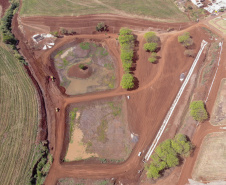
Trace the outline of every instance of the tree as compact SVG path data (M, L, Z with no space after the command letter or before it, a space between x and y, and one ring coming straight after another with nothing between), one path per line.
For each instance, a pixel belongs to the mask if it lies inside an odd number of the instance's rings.
M183 44L185 47L191 46L193 44L193 40L191 39L190 34L189 32L185 32L185 33L179 36L178 37L178 42Z
M208 119L208 115L204 105L203 101L199 100L201 101L194 101L191 103L189 109L190 107L190 115L192 116L194 120L201 122L206 121L204 120Z
M132 61L124 61L123 64L123 68L125 72L128 72L132 66Z
M124 74L122 78L122 80L120 84L121 85L123 89L130 89L134 87L134 78L131 74L127 73L128 74Z
M122 61L131 61L133 57L133 51L126 52L122 51L120 56Z
M152 56L148 58L148 61L152 63L155 63L157 60L157 53L154 52L150 55Z
M157 167L155 165L151 164L147 170L147 174L146 172L148 178L151 178L156 179L160 177L159 171Z
M148 32L144 34L144 39L145 37L146 42L151 43L159 43L160 42L160 38L156 36L157 35L153 32Z
M106 26L104 22L99 22L96 27L96 31L99 31L97 32L101 31L105 31L106 30Z
M134 36L132 35L120 35L118 39L119 39L119 41L120 45L125 44L132 45L134 41Z
M147 51L151 51L152 52L156 51L157 47L157 44L155 43L145 43L144 45L144 49Z
M168 154L167 157L166 161L167 165L169 168L177 166L179 164L179 160L177 156L172 154Z
M132 34L132 30L131 30L128 28L123 27L123 28L120 29L119 34L120 35L125 35L123 36L127 35L131 35Z

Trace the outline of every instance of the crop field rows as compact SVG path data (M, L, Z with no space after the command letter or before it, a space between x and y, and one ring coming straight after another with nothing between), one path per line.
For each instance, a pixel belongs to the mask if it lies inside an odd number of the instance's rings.
M0 162L1 160L0 169L0 180L1 184L28 184L32 173L32 169L33 165L32 162L35 156L34 154L36 135L38 123L38 107L36 94L35 89L30 79L26 73L22 66L13 56L7 49L4 49L5 46L0 46L0 66L1 64L0 73L0 103L1 121L0 139L1 143L0 148Z

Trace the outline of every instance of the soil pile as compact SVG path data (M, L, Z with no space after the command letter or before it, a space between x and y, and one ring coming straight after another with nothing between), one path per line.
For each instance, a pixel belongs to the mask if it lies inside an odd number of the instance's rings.
M89 78L92 74L92 69L89 65L89 67L87 66L86 65L84 69L80 69L79 66L79 64L76 64L69 68L68 73L68 77L75 78L80 78L84 79Z

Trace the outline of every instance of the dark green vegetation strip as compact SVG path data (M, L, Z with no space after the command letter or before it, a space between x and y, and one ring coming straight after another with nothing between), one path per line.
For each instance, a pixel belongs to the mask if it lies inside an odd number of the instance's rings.
M132 15L136 15L154 18L165 19L170 20L173 22L179 22L188 21L188 17L178 9L172 0L132 0L134 1L128 0L101 0L97 1L89 0L84 1L78 0L23 0L22 6L20 14L23 16L45 15L52 16L57 16L72 15L77 16L82 15L104 13L113 13L117 14L118 12L131 14Z
M11 49L13 50L11 51L14 55L16 59L20 61L22 63L26 65L28 65L27 64L24 59L18 52L17 48L16 47L18 41L17 40L13 34L11 33L12 29L12 21L13 15L17 12L19 5L19 1L17 0L13 0L15 1L12 1L10 6L8 10L5 13L5 14L1 20L0 30L1 36L2 41Z
M0 48L0 103L1 120L0 141L0 175L0 184L29 184L30 177L32 176L32 169L34 165L33 161L36 158L35 141L37 133L38 119L38 107L36 93L35 89L30 79L24 70L22 64L17 61L6 46L2 45Z
M182 157L185 157L189 155L192 148L192 145L190 141L188 141L186 136L182 134L178 134L173 138L175 139L168 139L163 142L156 147L155 152L151 157L152 159L151 163L145 167L145 168L147 172L147 177L155 179L159 178L163 174L165 169L171 168L176 166L179 165L180 161L181 161Z

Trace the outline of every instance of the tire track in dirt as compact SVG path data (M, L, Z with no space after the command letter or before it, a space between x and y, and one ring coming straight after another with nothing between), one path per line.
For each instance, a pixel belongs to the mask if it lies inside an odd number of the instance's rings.
M136 182L139 178L137 170L144 166L141 162L142 158L137 157L137 153L147 147L154 138L160 126L161 121L165 115L172 102L174 97L180 86L180 82L177 79L181 71L190 67L190 63L182 64L176 60L175 56L171 55L169 51L182 52L181 49L172 46L176 39L176 36L181 33L171 33L169 38L164 41L160 52L162 57L157 65L151 65L146 62L149 54L142 51L143 41L141 38L138 52L140 56L136 71L134 71L134 75L140 80L139 88L133 91L126 91L118 87L115 90L78 96L65 96L56 85L45 80L48 75L57 75L52 66L49 60L49 55L54 49L49 50L37 59L34 58L31 50L29 50L24 42L26 40L16 25L17 20L17 16L15 16L13 29L16 37L20 40L19 46L23 54L27 58L35 76L42 90L46 104L49 135L48 137L50 149L54 156L54 161L46 180L46 184L55 184L57 180L62 177L94 178L115 177L126 179L131 183ZM133 97L128 102L131 126L132 130L140 134L140 139L131 154L128 160L120 164L95 164L97 163L83 164L82 162L74 163L61 163L61 154L65 131L65 109L68 104L83 101L89 101L116 96L125 95L130 93ZM167 23L156 23L149 21L143 21L136 19L123 18L119 16L111 15L95 15L91 16L85 16L77 18L71 17L45 17L21 18L27 24L50 26L52 30L63 26L68 27L74 26L75 27L83 26L89 28L93 28L96 22L104 19L112 23L118 30L121 26L130 25L143 29L147 29L151 26L162 27L166 29L173 25L178 27L176 28L188 27L190 24L176 23L169 24ZM120 79L122 75L122 67L120 63L119 49L115 46L111 51L116 56L119 70L117 75ZM75 37L95 37L106 40L106 36L102 35L76 36ZM59 113L55 113L55 107L61 108ZM105 43L113 43L114 37ZM155 116L149 117L150 112ZM90 29L85 33L90 33L92 29ZM67 37L67 41L74 37ZM173 65L166 62L173 61ZM54 50L58 47L57 43ZM144 72L145 69L149 71Z

